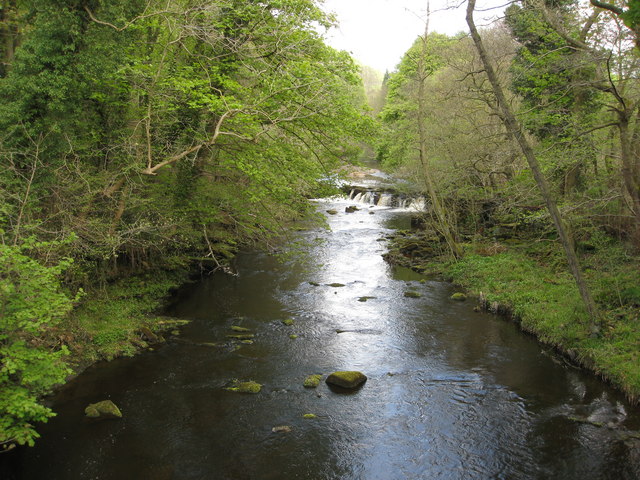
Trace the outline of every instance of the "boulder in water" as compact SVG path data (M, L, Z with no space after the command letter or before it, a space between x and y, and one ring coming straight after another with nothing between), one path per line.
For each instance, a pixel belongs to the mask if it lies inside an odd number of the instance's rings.
M290 326L294 325L295 321L291 318L286 319L282 320L282 323L286 326Z
M85 409L86 416L91 418L98 419L109 419L122 418L122 414L118 407L110 400L105 400L96 403L88 405Z
M338 211L334 209L330 209L326 211L327 213L331 215L334 215L338 214Z
M345 212L348 213L353 213L359 210L359 209L357 206L353 205L352 206L348 206L345 208Z
M404 291L404 296L410 298L419 298L422 296L419 292L413 291L406 291L405 293Z
M338 371L329 375L326 380L327 384L336 386L348 389L354 389L366 382L367 378L364 374L358 371Z
M250 329L247 328L234 325L235 326L231 326L231 330L235 331L233 332L244 333L250 333Z
M226 390L239 393L256 394L261 392L262 385L256 382L252 381L242 382L235 380L230 387L227 387Z
M456 293L455 293L450 297L452 300L459 301L464 301L468 298L467 297L464 293L458 292Z
M314 388L318 387L322 378L322 375L317 374L313 374L306 377L304 381L303 386L306 388Z

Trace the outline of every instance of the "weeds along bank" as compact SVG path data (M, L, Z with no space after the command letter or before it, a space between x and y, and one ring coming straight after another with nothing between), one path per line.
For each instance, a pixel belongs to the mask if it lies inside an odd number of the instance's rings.
M456 262L438 253L444 250L436 235L422 232L402 232L391 241L390 251L387 257L390 262L402 264L418 271L441 276L467 289L476 297L480 307L498 314L505 314L519 323L522 329L534 335L543 343L554 347L570 360L598 374L626 393L631 402L640 401L640 259L621 243L603 237L600 241L582 245L580 257L587 280L600 309L601 321L599 331L594 332L587 318L582 301L572 276L566 271L565 260L555 241L536 238L505 239L498 241L487 238L463 245L464 256Z

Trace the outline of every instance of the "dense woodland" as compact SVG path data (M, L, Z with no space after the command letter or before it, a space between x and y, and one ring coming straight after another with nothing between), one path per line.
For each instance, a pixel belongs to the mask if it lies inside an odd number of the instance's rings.
M379 161L386 168L410 178L431 202L423 237L435 245L439 260L450 263L450 276L510 304L526 326L546 341L577 350L633 396L640 392L640 372L617 365L635 365L638 357L640 166L639 14L632 4L577 5L570 1L514 1L503 21L470 35L449 37L424 30L394 72L383 76L327 46L321 36L334 22L313 0L2 0L0 3L0 446L32 444L36 437L34 422L45 420L53 413L38 400L71 372L70 365L134 352L141 313L148 313L195 263L221 269L241 246L272 244L293 220L312 213L307 198L332 191L331 179L337 166L358 159L363 144L375 144ZM540 310L551 324L526 325L528 308ZM519 281L526 290L518 298L500 298ZM555 302L552 314L536 302L542 298Z
M491 310L509 313L528 331L621 387L634 400L640 393L638 358L640 290L640 117L638 5L633 3L519 1L507 6L503 20L480 30L474 24L474 0L467 1L467 21L470 33L451 37L429 32L429 24L385 83L386 102L380 116L382 130L377 151L381 162L414 180L431 201L426 232L398 239L391 256L420 270L438 272L480 294L482 303ZM450 259L434 269L433 257ZM422 241L428 248L415 246Z
M129 304L109 309L118 298L166 295L165 272L187 268L195 259L219 267L242 245L267 243L286 228L286 223L309 212L308 197L319 194L336 164L356 157L359 142L371 134L374 120L365 114L364 94L356 65L348 55L326 46L321 35L333 22L312 0L278 0L267 2L183 0L160 1L150 0L3 0L0 7L0 99L0 196L0 323L0 445L34 442L33 423L52 414L36 400L70 372L62 360L71 348L76 356L84 343L106 346L127 340L135 326L128 324ZM75 305L90 305L102 296L105 302L87 312L88 318L68 315ZM93 357L112 356L108 349Z

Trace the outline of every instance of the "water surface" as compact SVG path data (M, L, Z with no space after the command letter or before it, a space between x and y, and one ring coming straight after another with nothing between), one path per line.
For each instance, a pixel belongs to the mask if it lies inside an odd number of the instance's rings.
M180 338L153 352L96 366L67 385L55 398L56 417L41 429L43 436L35 447L12 456L8 479L383 479L636 479L640 471L640 441L629 436L640 428L640 413L620 395L590 375L569 366L506 320L473 311L474 302L452 302L453 285L428 280L408 270L391 268L383 261L384 237L395 228L409 228L409 214L398 209L361 206L361 210L347 215L348 200L318 201L319 210L337 209L338 215L327 215L330 228L302 232L298 238L307 244L302 255L283 262L265 253L242 254L237 261L238 277L217 273L190 287L169 313L192 321ZM333 392L323 383L315 391L301 386L306 375L346 369L363 371L369 378L366 384L354 393ZM123 420L92 423L82 416L86 404L110 397L124 412ZM224 390L232 379L253 380L265 385L260 395L244 395ZM252 345L228 341L232 324L249 328L257 335ZM273 433L278 425L291 427L290 433ZM420 299L403 296L409 290L421 293ZM281 323L287 317L296 321L291 327ZM318 415L315 419L302 418L307 413Z

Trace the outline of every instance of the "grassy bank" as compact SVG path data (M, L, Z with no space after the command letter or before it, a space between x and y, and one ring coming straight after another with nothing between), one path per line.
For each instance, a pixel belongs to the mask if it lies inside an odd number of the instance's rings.
M483 306L491 311L507 313L520 323L524 330L533 334L542 342L553 346L576 362L600 375L625 392L631 401L640 402L640 261L619 245L608 243L581 246L581 260L587 279L601 311L601 329L595 334L590 327L578 292L571 275L567 272L562 254L553 242L499 243L478 243L465 245L465 257L456 262L432 255L420 256L421 249L413 247L411 252L403 251L403 245L420 245L406 233L399 242L397 238L392 241L390 260L407 264L418 270L441 275L479 297Z
M76 371L100 360L110 360L117 357L134 355L138 351L162 340L160 333L173 330L183 322L166 318L158 314L171 291L184 283L188 276L185 270L178 271L160 271L124 278L101 288L97 288L87 293L80 304L72 311L68 318L60 327L60 333L71 353L69 362Z

